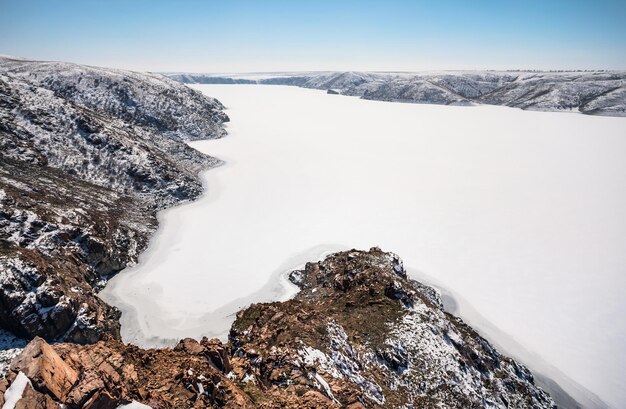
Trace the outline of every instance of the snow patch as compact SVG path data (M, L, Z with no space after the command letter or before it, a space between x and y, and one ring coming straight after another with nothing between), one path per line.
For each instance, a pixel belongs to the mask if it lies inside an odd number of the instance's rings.
M152 409L150 406L134 401L128 404L119 406L118 407L117 409Z
M14 409L17 402L20 400L27 385L32 385L30 381L26 375L20 371L13 382L10 386L6 391L4 395L5 402L1 409Z

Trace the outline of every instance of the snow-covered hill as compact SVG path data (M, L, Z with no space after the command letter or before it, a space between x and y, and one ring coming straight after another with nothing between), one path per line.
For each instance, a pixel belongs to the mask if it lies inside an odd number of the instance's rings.
M429 73L382 73L360 72L332 72L273 75L260 78L255 74L249 78L244 75L166 74L172 78L185 83L252 83L296 86L319 89L335 90L342 94L360 97L373 100L454 105L484 104L509 106L532 110L553 111L575 111L587 114L618 116L626 116L626 72L497 72L493 71L471 72L444 72Z
M163 76L91 67L74 64L0 58L0 325L24 337L39 335L51 340L61 338L78 342L93 342L103 333L119 335L119 313L99 299L95 293L107 276L120 270L135 260L156 227L155 211L195 197L203 190L197 174L202 169L217 165L219 161L188 147L186 140L221 137L226 134L222 124L228 120L219 102Z
M2 97L2 129L6 134L0 142L3 155L19 160L57 168L96 184L123 193L139 195L159 208L198 194L201 186L194 176L200 168L216 163L180 141L185 140L221 137L226 133L220 124L228 120L220 103L158 74L143 74L83 66L65 63L30 62L18 60L0 59L0 90Z

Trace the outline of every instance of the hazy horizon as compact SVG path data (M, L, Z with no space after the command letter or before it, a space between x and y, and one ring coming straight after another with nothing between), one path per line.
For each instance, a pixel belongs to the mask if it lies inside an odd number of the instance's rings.
M191 74L221 76L240 76L243 78L248 75L275 74L295 74L318 73L353 72L358 72L388 74L402 74L446 72L556 72L561 72L565 73L572 72L626 72L626 69L578 69L574 68L570 69L534 69L530 68L506 69L491 69L487 68L479 69L433 69L411 70L361 70L353 69L331 70L284 70L262 71L176 71L138 70L128 68L84 63L74 61L53 59L40 59L0 53L0 58L9 58L18 60L46 62L73 63L103 68L118 69L140 72L150 72L164 74Z
M581 1L526 2L519 4L485 1L470 3L459 1L438 2L397 0L388 2L356 1L333 2L327 1L280 2L275 0L262 2L244 1L217 2L185 1L175 4L162 1L60 2L0 0L0 54L39 60L67 61L91 65L155 72L231 73L316 71L392 71L396 72L498 70L626 70L626 4L613 0L590 3Z

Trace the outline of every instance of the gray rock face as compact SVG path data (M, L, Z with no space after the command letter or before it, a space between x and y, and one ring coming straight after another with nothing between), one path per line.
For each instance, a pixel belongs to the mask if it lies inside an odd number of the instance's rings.
M523 109L547 111L572 111L588 114L615 116L626 116L626 72L495 72L489 71L469 72L407 73L333 72L325 73L304 73L300 75L285 75L256 80L262 84L289 85L326 90L331 89L336 90L345 95L357 96L366 99L386 101L452 105L467 105L475 103L516 107ZM188 75L179 74L171 77L185 83L211 83L215 77L200 74ZM220 77L222 83L226 83L227 77ZM244 81L243 77L235 79L239 81Z
M79 178L122 193L138 195L159 209L181 200L196 196L202 188L194 176L198 170L219 163L213 158L208 158L180 141L207 138L218 138L225 134L222 123L228 120L220 103L163 76L94 68L66 63L30 62L0 59L0 111L2 138L0 146L5 157L60 169Z
M220 103L163 76L97 68L65 63L34 62L1 58L0 63L0 326L26 338L40 336L50 340L62 339L74 342L95 342L105 333L119 338L119 312L99 299L96 294L108 277L136 260L157 225L155 214L157 210L197 197L203 191L197 173L220 162L189 147L184 141L205 138L218 138L226 134L222 124L228 120Z

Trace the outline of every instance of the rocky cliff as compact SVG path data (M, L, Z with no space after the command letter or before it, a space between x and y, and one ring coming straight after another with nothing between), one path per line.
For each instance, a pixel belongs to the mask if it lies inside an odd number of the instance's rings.
M60 339L73 342L95 342L105 333L119 338L119 312L95 296L107 277L135 261L156 226L155 211L184 200L193 199L201 193L202 187L197 175L200 170L219 164L218 160L202 154L186 145L186 139L219 138L225 134L222 124L228 120L220 103L163 76L52 62L38 62L0 58L0 326L26 338L41 336L48 340Z
M311 73L277 75L255 80L237 76L229 77L198 74L168 74L172 78L185 83L253 83L297 86L326 90L333 90L345 95L357 96L365 99L385 101L452 105L484 104L517 107L522 109L548 111L572 111L587 114L614 116L626 116L626 72L507 72L483 71L443 72L433 73L392 73L346 72Z
M0 385L0 390L25 407L110 408L131 401L138 401L156 408L220 407L279 408L513 408L554 408L554 401L534 384L533 376L526 367L503 355L461 320L445 312L436 291L408 278L401 261L396 255L375 248L365 252L356 250L334 254L320 262L307 264L304 270L291 272L290 279L302 289L294 299L281 303L255 304L240 312L231 330L229 343L223 344L217 340L183 340L173 349L142 350L115 340L101 341L92 345L58 344L51 346L39 338L32 341L13 362L7 379Z

